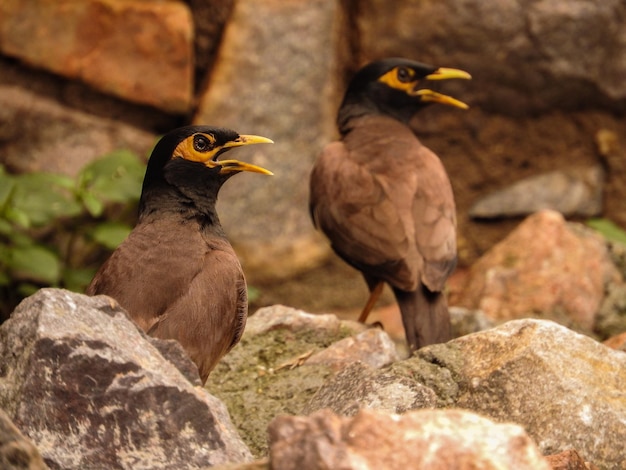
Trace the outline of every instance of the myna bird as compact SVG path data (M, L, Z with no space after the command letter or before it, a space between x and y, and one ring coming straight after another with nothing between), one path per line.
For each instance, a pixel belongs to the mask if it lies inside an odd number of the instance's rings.
M273 142L268 138L251 135L240 135L233 130L202 126L187 126L168 133L155 146L148 163L140 198L138 222L127 238L101 267L87 289L89 295L105 294L115 299L144 331L154 337L178 340L197 366L203 383L220 358L238 342L243 332L247 316L247 286L240 263L221 226L215 206L220 188L231 176L243 171L273 174L264 168L231 159L218 159L232 148L253 144Z
M456 266L456 219L454 198L450 182L441 161L432 151L422 145L409 125L409 121L417 112L435 102L466 109L467 105L453 98L422 87L423 82L456 78L469 79L469 73L457 69L439 68L404 59L392 58L373 62L359 70L350 82L339 110L337 122L341 139L326 146L314 164L310 180L310 210L314 225L328 237L334 250L342 259L362 273L370 291L370 297L359 319L364 322L386 283L391 286L400 308L407 341L412 350L450 339L450 322L446 299L443 291L445 282Z

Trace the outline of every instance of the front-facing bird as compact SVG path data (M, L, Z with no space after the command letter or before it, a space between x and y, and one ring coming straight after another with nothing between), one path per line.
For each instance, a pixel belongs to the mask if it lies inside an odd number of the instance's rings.
M374 62L360 69L349 84L338 113L337 121L341 139L326 146L314 165L310 181L310 210L314 224L327 235L335 252L363 274L371 294L359 320L364 321L386 282L391 286L399 305L408 343L411 349L449 340L450 322L446 299L443 291L446 280L456 266L456 225L455 204L450 182L439 158L419 141L409 125L411 118L420 110L432 103L441 103L466 109L467 105L453 98L422 87L423 82L454 78L469 79L469 74L461 70L435 67L404 59L393 58Z
M266 169L235 160L218 159L225 152L236 147L273 141L263 137L239 134L232 130L203 126L188 126L170 132L157 143L148 162L140 200L138 222L128 237L101 267L87 289L89 295L103 294L114 298L143 330L153 337L178 340L197 366L203 383L219 359L239 341L247 319L247 288L242 268L220 224L215 206L220 187L230 177L242 171L273 174Z

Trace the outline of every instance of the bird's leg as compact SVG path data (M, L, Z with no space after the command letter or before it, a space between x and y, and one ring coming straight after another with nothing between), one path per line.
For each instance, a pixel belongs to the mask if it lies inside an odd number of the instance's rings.
M370 294L368 300L361 313L358 319L359 323L365 323L368 316L371 311L376 303L382 292L384 285L384 281L378 281L372 289L370 286Z

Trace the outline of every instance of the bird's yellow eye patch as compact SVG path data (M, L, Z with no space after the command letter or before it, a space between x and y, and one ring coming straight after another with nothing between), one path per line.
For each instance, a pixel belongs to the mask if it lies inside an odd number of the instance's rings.
M206 133L196 133L180 142L173 152L173 157L182 158L191 161L205 163L213 158L216 151L217 151L221 148L215 146L216 139L212 134Z
M383 83L392 88L411 94L414 90L417 81L414 70L403 66L399 66L394 68L378 78L378 81Z

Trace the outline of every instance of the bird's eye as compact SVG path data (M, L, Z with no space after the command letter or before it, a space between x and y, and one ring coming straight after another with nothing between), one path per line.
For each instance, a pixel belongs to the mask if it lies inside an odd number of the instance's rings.
M401 67L397 69L397 76L399 81L402 82L410 82L412 78L412 74L410 70L404 67Z
M195 135L194 138L193 142L194 150L195 150L199 152L205 152L209 150L211 146L211 143L208 138L202 135Z

